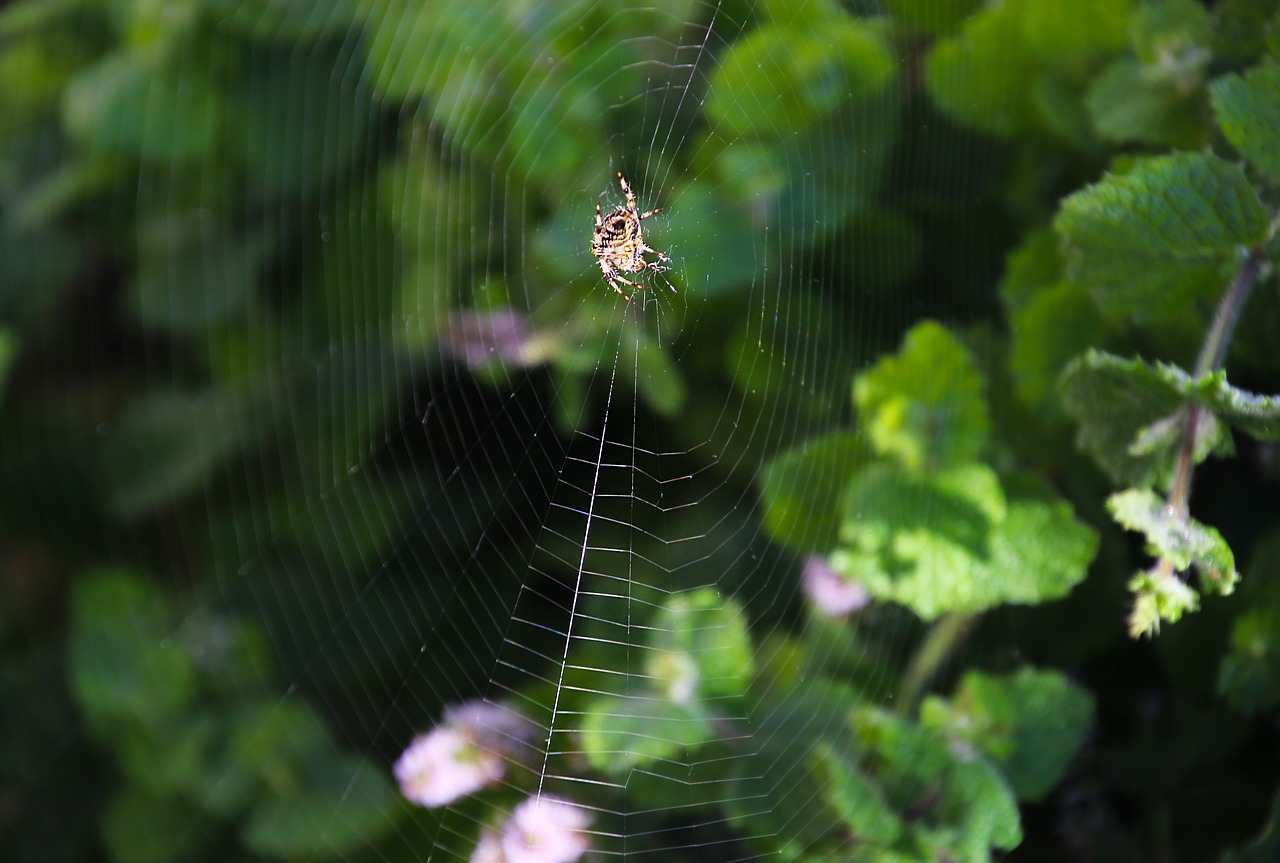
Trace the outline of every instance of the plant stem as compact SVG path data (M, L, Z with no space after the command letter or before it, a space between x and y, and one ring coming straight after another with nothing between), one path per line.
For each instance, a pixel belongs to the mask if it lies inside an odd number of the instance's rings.
M919 700L941 666L967 634L975 619L975 615L952 612L941 618L932 628L914 655L904 675L895 710L899 716L910 716L914 711Z
M1202 346L1193 374L1194 378L1198 379L1216 370L1222 365L1239 316L1266 261L1265 242L1252 248L1220 302L1212 325ZM1186 409L1182 439L1173 481L1167 499L1167 505L1182 517L1188 515L1192 474L1194 470L1197 436L1205 409L1192 403ZM1267 235L1268 241L1280 224L1280 212L1273 217Z

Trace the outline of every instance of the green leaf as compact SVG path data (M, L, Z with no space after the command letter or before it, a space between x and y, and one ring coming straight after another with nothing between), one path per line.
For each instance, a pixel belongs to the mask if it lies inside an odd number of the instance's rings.
M1268 64L1249 69L1244 78L1233 74L1219 79L1210 86L1212 102L1223 134L1242 155L1274 180L1280 180L1280 65Z
M18 342L16 335L10 328L0 326L0 404L2 404L11 364L17 352Z
M1231 704L1243 712L1258 714L1273 710L1280 701L1280 603L1273 599L1269 605L1253 608L1238 618L1232 627L1229 652L1223 659L1217 683L1218 692L1226 697Z
M885 7L893 19L929 33L940 34L953 29L982 6L981 0L886 0Z
M686 289L701 297L721 296L739 291L767 270L776 253L758 244L744 245L741 238L753 235L752 212L747 204L732 200L716 185L695 180L676 188L664 217L663 235L682 238L678 247L667 247L679 266L666 275L677 277ZM716 231L700 230L709 218L719 226ZM600 275L597 267L593 280Z
M358 850L366 850L394 828L393 814L397 811L397 796L386 776L386 772L365 759L335 755L311 764L305 775L305 785L262 802L251 810L243 835L246 845L255 853L269 858L345 859Z
M773 539L797 552L826 553L837 543L841 519L840 502L852 476L870 458L866 446L855 433L841 432L812 440L776 456L767 463L759 475L760 495L764 509L764 526Z
M1071 196L1063 204L1054 225L1063 238L1068 277L1092 290L1100 305L1111 313L1150 323L1178 314L1188 305L1207 304L1216 298L1239 267L1243 250L1258 244L1267 236L1268 215L1241 169L1216 157L1195 152L1140 160L1129 173L1114 175Z
M1270 863L1280 857L1280 795L1277 795L1272 801L1268 816L1262 829L1247 846L1226 852L1220 859L1220 863Z
M1107 323L1086 289L1072 282L1063 281L1041 291L1021 308L1012 311L1009 316L1012 343L1009 362L1019 396L1029 404L1046 411L1057 411L1060 405L1058 384L1063 370L1089 345L1098 343L1108 331Z
M203 841L212 825L203 824L197 813L174 796L154 796L126 784L113 795L102 814L100 825L103 843L112 863L160 863L189 858L198 850L190 846Z
M1180 82L1160 73L1159 69L1127 57L1115 62L1094 82L1088 93L1086 104L1095 129L1102 138L1115 143L1137 143L1155 146L1193 148L1203 144L1209 131L1206 99L1202 88L1187 88Z
M636 767L656 761L676 758L683 751L717 739L716 731L699 705L679 704L665 697L655 696L608 697L594 700L587 707L580 734L582 749L593 766L603 771L614 774L625 773Z
M819 744L813 756L817 774L821 779L819 787L824 798L847 827L855 841L885 845L895 843L904 831L904 824L888 805L873 782L828 744Z
M1280 581L1272 577L1280 565L1280 530L1273 528L1253 547L1240 597L1244 609L1235 620L1231 628L1229 646L1222 660L1217 681L1217 691L1237 709L1247 713L1258 714L1272 710L1280 703Z
M1005 263L1005 273L999 287L1000 297L1010 313L1015 313L1029 304L1044 290L1061 282L1063 278L1064 264L1060 249L1060 240L1051 229L1041 228L1029 232L1018 247L1007 256Z
M1223 0L1213 6L1212 19L1213 28L1212 41L1212 51L1215 57L1233 65L1243 65L1257 60L1265 51L1269 24L1280 5L1280 0Z
M619 336L619 377L635 378L630 384L655 413L667 419L674 419L681 412L687 397L687 392L678 366L657 341L644 334L638 328ZM654 289L666 289L659 281Z
M1132 29L1134 47L1139 57L1146 63L1163 65L1189 63L1203 66L1209 58L1208 47L1212 37L1209 13L1203 5L1193 0L1161 0L1161 2L1140 4L1135 11Z
M1030 83L1039 71L1039 64L1026 40L1023 25L1026 3L1022 0L989 4L965 21L958 33L936 43L927 61L926 82L929 94L941 109L962 123L995 135L1009 136L1034 126L1036 115Z
M374 137L375 111L371 93L361 76L347 72L359 60L358 41L347 38L324 43L300 52L293 43L277 50L258 50L253 53L253 63L230 98L236 122L235 133L227 139L255 183L269 190L297 191L312 188L338 172L352 173L364 165L363 149Z
M263 262L278 243L264 227L231 237L210 229L207 214L166 212L153 218L137 220L137 273L130 304L139 323L150 329L166 329L179 334L208 335L225 329L238 315L255 292Z
M1080 424L1076 443L1096 458L1118 483L1166 487L1181 443L1185 404L1193 403L1207 410L1198 424L1194 461L1202 461L1210 452L1230 451L1230 437L1215 417L1262 441L1280 440L1280 396L1261 396L1230 387L1222 370L1196 379L1178 367L1161 363L1153 366L1138 359L1129 360L1092 350L1075 360L1062 375L1063 404Z
M204 0L203 4L221 27L243 33L265 42L288 41L292 43L312 42L329 35L338 36L348 32L353 22L355 7L351 0L223 0Z
M1158 370L1137 359L1127 360L1091 349L1067 367L1062 376L1063 406L1079 423L1076 441L1079 448L1092 456L1117 483L1164 486L1169 482L1181 442L1181 412L1185 395L1168 386ZM1229 445L1222 429L1214 423L1205 425L1196 448L1196 462L1200 461L1216 448Z
M670 668L670 655L689 657L695 675L694 690L699 697L736 696L744 693L754 671L753 652L743 610L734 602L721 598L714 589L705 588L670 598L653 620L649 646L653 652L647 662L648 672L659 680L672 680L665 669Z
M199 395L158 393L131 402L116 424L102 451L102 462L108 477L109 502L114 512L126 518L140 515L199 489L212 471L238 452L256 443L269 429L270 415L258 410L258 400L245 393L217 390Z
M68 86L63 100L63 116L67 129L75 137L87 143L113 151L124 151L165 164L176 161L200 159L213 149L225 113L219 93L209 85L219 77L208 69L208 57L195 58L197 52L156 50L149 53L114 53L79 73Z
M1199 573L1202 589L1225 595L1231 593L1238 580L1233 553L1218 531L1172 509L1164 499L1149 489L1128 489L1109 496L1107 503L1108 510L1122 527L1145 535L1147 542L1146 551L1153 556L1168 561L1181 573L1193 567Z
M967 672L952 699L928 698L921 707L922 723L983 751L1000 767L1019 800L1040 801L1060 782L1093 722L1094 702L1091 696L1058 672L1024 668L1011 675L993 676L974 671Z
M885 465L868 469L856 477L846 501L840 548L830 555L829 563L839 574L862 583L874 596L906 605L927 621L949 612L977 612L1001 603L1033 603L1063 596L1082 579L1097 547L1097 537L1091 529L1076 521L1066 503L1023 500L1007 503L994 472L983 465L967 465L930 477L917 477Z
M933 470L970 462L985 451L990 425L983 396L983 380L966 348L939 323L927 321L907 332L901 352L885 358L855 379L854 400L859 412L861 427L878 453L893 456L910 470Z
M942 109L962 122L992 134L1008 136L1046 126L1061 130L1078 124L1066 117L1074 112L1063 97L1080 86L1077 82L1099 59L1120 50L1127 44L1130 4L1125 0L1087 0L1067 5L1049 0L1019 0L987 5L967 20L956 35L938 42L928 60L926 81L930 95Z
M912 724L877 708L863 708L854 712L853 725L860 744L867 750L861 760L874 768L872 776L892 805L909 817L911 845L925 851L920 859L937 860L991 861L990 848L1011 849L1020 843L1022 835L1016 799L995 768L983 757L954 749L937 730Z
M130 570L99 570L82 574L73 582L71 635L67 653L72 693L89 720L107 740L138 725L157 734L172 728L193 704L197 687L197 665L170 630L168 604L158 588Z
M801 34L771 25L761 26L733 44L713 74L704 109L713 124L728 136L782 137L798 132L849 100L862 101L878 96L896 80L896 63L879 30L848 17L832 18L818 34Z

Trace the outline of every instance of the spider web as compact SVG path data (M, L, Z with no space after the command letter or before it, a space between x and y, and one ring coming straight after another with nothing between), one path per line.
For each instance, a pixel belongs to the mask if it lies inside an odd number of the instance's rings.
M227 755L202 762L211 795L242 782L246 763L325 737L345 769L317 757L295 760L273 795L314 788L301 815L259 822L232 807L225 821L177 809L176 825L148 825L143 802L122 803L162 847L151 859L213 859L232 847L307 860L464 859L528 797L561 798L587 810L590 855L725 860L803 853L823 788L809 785L794 740L847 735L846 719L786 688L785 643L826 622L800 589L808 560L769 539L759 501L763 467L783 449L853 425L849 391L855 370L897 343L906 324L925 313L966 317L971 299L934 293L896 209L929 224L929 193L956 195L977 159L937 117L928 133L950 164L895 157L913 131L901 99L864 98L852 88L886 74L910 82L917 59L884 19L857 32L897 52L826 54L831 13L857 23L871 5L673 0L644 5L586 2L325 2L313 6L223 0L201 8L228 30L190 28L178 43L203 59L177 89L200 93L236 84L269 96L231 116L220 140L259 172L235 189L221 168L185 157L171 102L155 85L138 111L166 149L113 189L120 209L150 212L162 242L204 231L203 211L232 210L242 233L228 246L163 257L123 301L129 352L153 396L192 430L192 463L168 460L155 425L118 416L108 429L113 501L131 532L124 554L175 587L174 638L238 644L237 671L205 703L210 714L249 713ZM450 724L450 711L476 700L520 719L500 733L501 777L435 807L385 800L395 762L416 736ZM589 250L595 209L622 204L616 173L627 176L641 210L664 208L643 224L646 242L672 257L667 272L625 274L642 285L630 305L609 288ZM647 712L686 679L661 663L688 637L733 652L717 632L748 625L749 696L700 678L705 697L679 719ZM889 657L917 633L904 616L868 611ZM831 638L821 662L834 667L863 663L852 642ZM885 699L891 679L862 670L863 698ZM792 48L748 45L770 27ZM217 35L229 31L239 53L234 74ZM263 127L284 144L280 152L256 152ZM94 347L90 355L114 361L116 347ZM156 256L143 234L135 256Z

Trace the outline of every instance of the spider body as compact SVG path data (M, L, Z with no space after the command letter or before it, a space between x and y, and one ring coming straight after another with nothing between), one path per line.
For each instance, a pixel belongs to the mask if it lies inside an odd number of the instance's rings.
M595 227L591 247L604 276L612 288L631 303L631 297L619 287L619 282L641 290L645 287L625 278L621 273L635 273L647 269L661 273L665 268L643 257L646 252L652 253L665 263L671 261L668 256L646 245L642 233L642 220L662 212L661 207L641 214L638 209L635 196L621 172L617 174L626 201L625 205L617 207L602 216L599 203L596 208Z

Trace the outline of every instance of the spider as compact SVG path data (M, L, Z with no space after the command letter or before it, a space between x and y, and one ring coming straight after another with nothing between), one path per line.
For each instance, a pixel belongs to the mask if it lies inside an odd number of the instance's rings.
M631 303L632 298L619 287L619 282L641 290L645 287L623 277L619 271L633 273L648 269L661 272L667 269L643 258L644 252L653 252L663 263L671 260L668 256L646 245L643 240L641 225L642 220L662 212L661 207L641 214L638 210L634 194L622 174L617 174L626 201L625 206L616 207L603 217L598 202L596 208L595 227L591 247L605 278L613 289Z

